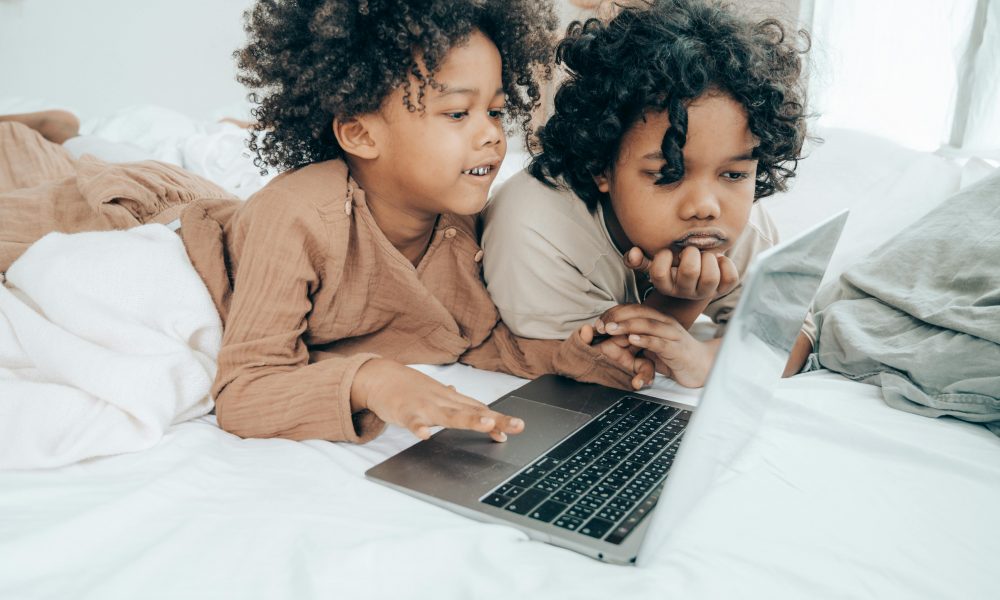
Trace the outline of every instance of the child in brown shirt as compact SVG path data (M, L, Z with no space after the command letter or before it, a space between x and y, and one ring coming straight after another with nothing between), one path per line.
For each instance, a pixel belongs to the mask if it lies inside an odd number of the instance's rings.
M498 442L525 427L521 420L501 415L404 364L463 362L528 378L551 372L627 388L636 368L652 373L650 361L604 357L589 328L563 342L518 339L502 325L481 281L481 258L474 222L507 149L502 122L508 117L526 122L539 97L539 74L545 72L555 20L549 2L469 2L326 2L319 9L296 3L259 2L247 21L250 44L238 54L242 81L258 93L257 130L266 133L260 146L250 142L260 162L287 171L242 205L211 200L186 208L180 222L189 255L214 297L226 327L214 392L220 426L239 435L365 441L378 434L385 421L405 426L422 439L437 425L488 432Z

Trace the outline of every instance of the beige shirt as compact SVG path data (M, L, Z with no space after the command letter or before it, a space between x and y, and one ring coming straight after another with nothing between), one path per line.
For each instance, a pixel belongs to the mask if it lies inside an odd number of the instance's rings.
M485 252L484 273L488 289L505 324L518 336L543 339L566 339L582 325L591 323L607 310L619 304L640 302L635 273L624 265L623 256L612 241L600 210L591 211L571 190L549 188L523 170L499 187L485 211L482 244ZM726 253L743 277L754 255L777 244L777 229L759 202L753 206L747 228ZM704 312L713 320L724 326L739 300L742 287L738 285L734 290L711 301Z

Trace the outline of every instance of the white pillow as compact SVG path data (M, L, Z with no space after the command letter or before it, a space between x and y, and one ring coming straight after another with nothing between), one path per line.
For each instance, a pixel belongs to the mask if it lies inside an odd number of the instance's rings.
M864 257L878 246L913 223L959 189L963 171L957 162L931 153L912 150L869 134L843 129L829 129L818 132L824 142L810 145L805 159L799 163L796 177L791 180L789 191L761 200L776 223L783 239L788 239L826 217L846 208L852 211L829 267L825 281L833 280L850 264Z

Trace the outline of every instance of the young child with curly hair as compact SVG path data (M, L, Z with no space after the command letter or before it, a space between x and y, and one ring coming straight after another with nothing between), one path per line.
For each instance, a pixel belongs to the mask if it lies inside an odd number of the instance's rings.
M379 433L385 422L402 425L424 439L436 425L487 432L498 442L525 427L521 420L498 413L404 364L460 362L529 378L551 372L626 388L637 367L652 374L652 362L612 361L580 334L558 344L516 338L502 324L481 280L481 257L474 223L506 151L504 120L520 120L524 129L539 98L556 21L550 3L533 0L329 0L322 2L259 1L248 18L249 44L237 53L241 81L257 93L255 150L260 164L286 170L244 204L206 202L187 208L181 217L182 233L190 258L211 291L225 323L214 393L220 426L241 436L366 441Z
M620 346L653 360L658 371L691 388L703 385L720 341L699 342L687 330L701 312L723 325L739 299L741 277L755 254L777 243L777 230L757 200L784 189L799 159L806 129L800 55L804 52L775 19L756 22L739 16L730 5L692 0L657 0L624 6L609 23L595 19L571 24L556 53L569 75L555 94L555 113L538 132L540 146L527 169L503 184L484 213L485 275L489 291L510 331L529 338L565 339L584 324L590 324ZM788 367L796 372L812 344L803 332ZM647 382L638 373L632 383L637 388Z

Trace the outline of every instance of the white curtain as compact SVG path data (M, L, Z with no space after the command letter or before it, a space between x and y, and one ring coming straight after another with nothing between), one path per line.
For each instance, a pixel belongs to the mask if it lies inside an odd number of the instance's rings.
M813 36L812 68L810 76L811 107L822 126L851 128L876 134L912 148L1000 159L1000 0L803 0L800 17Z

